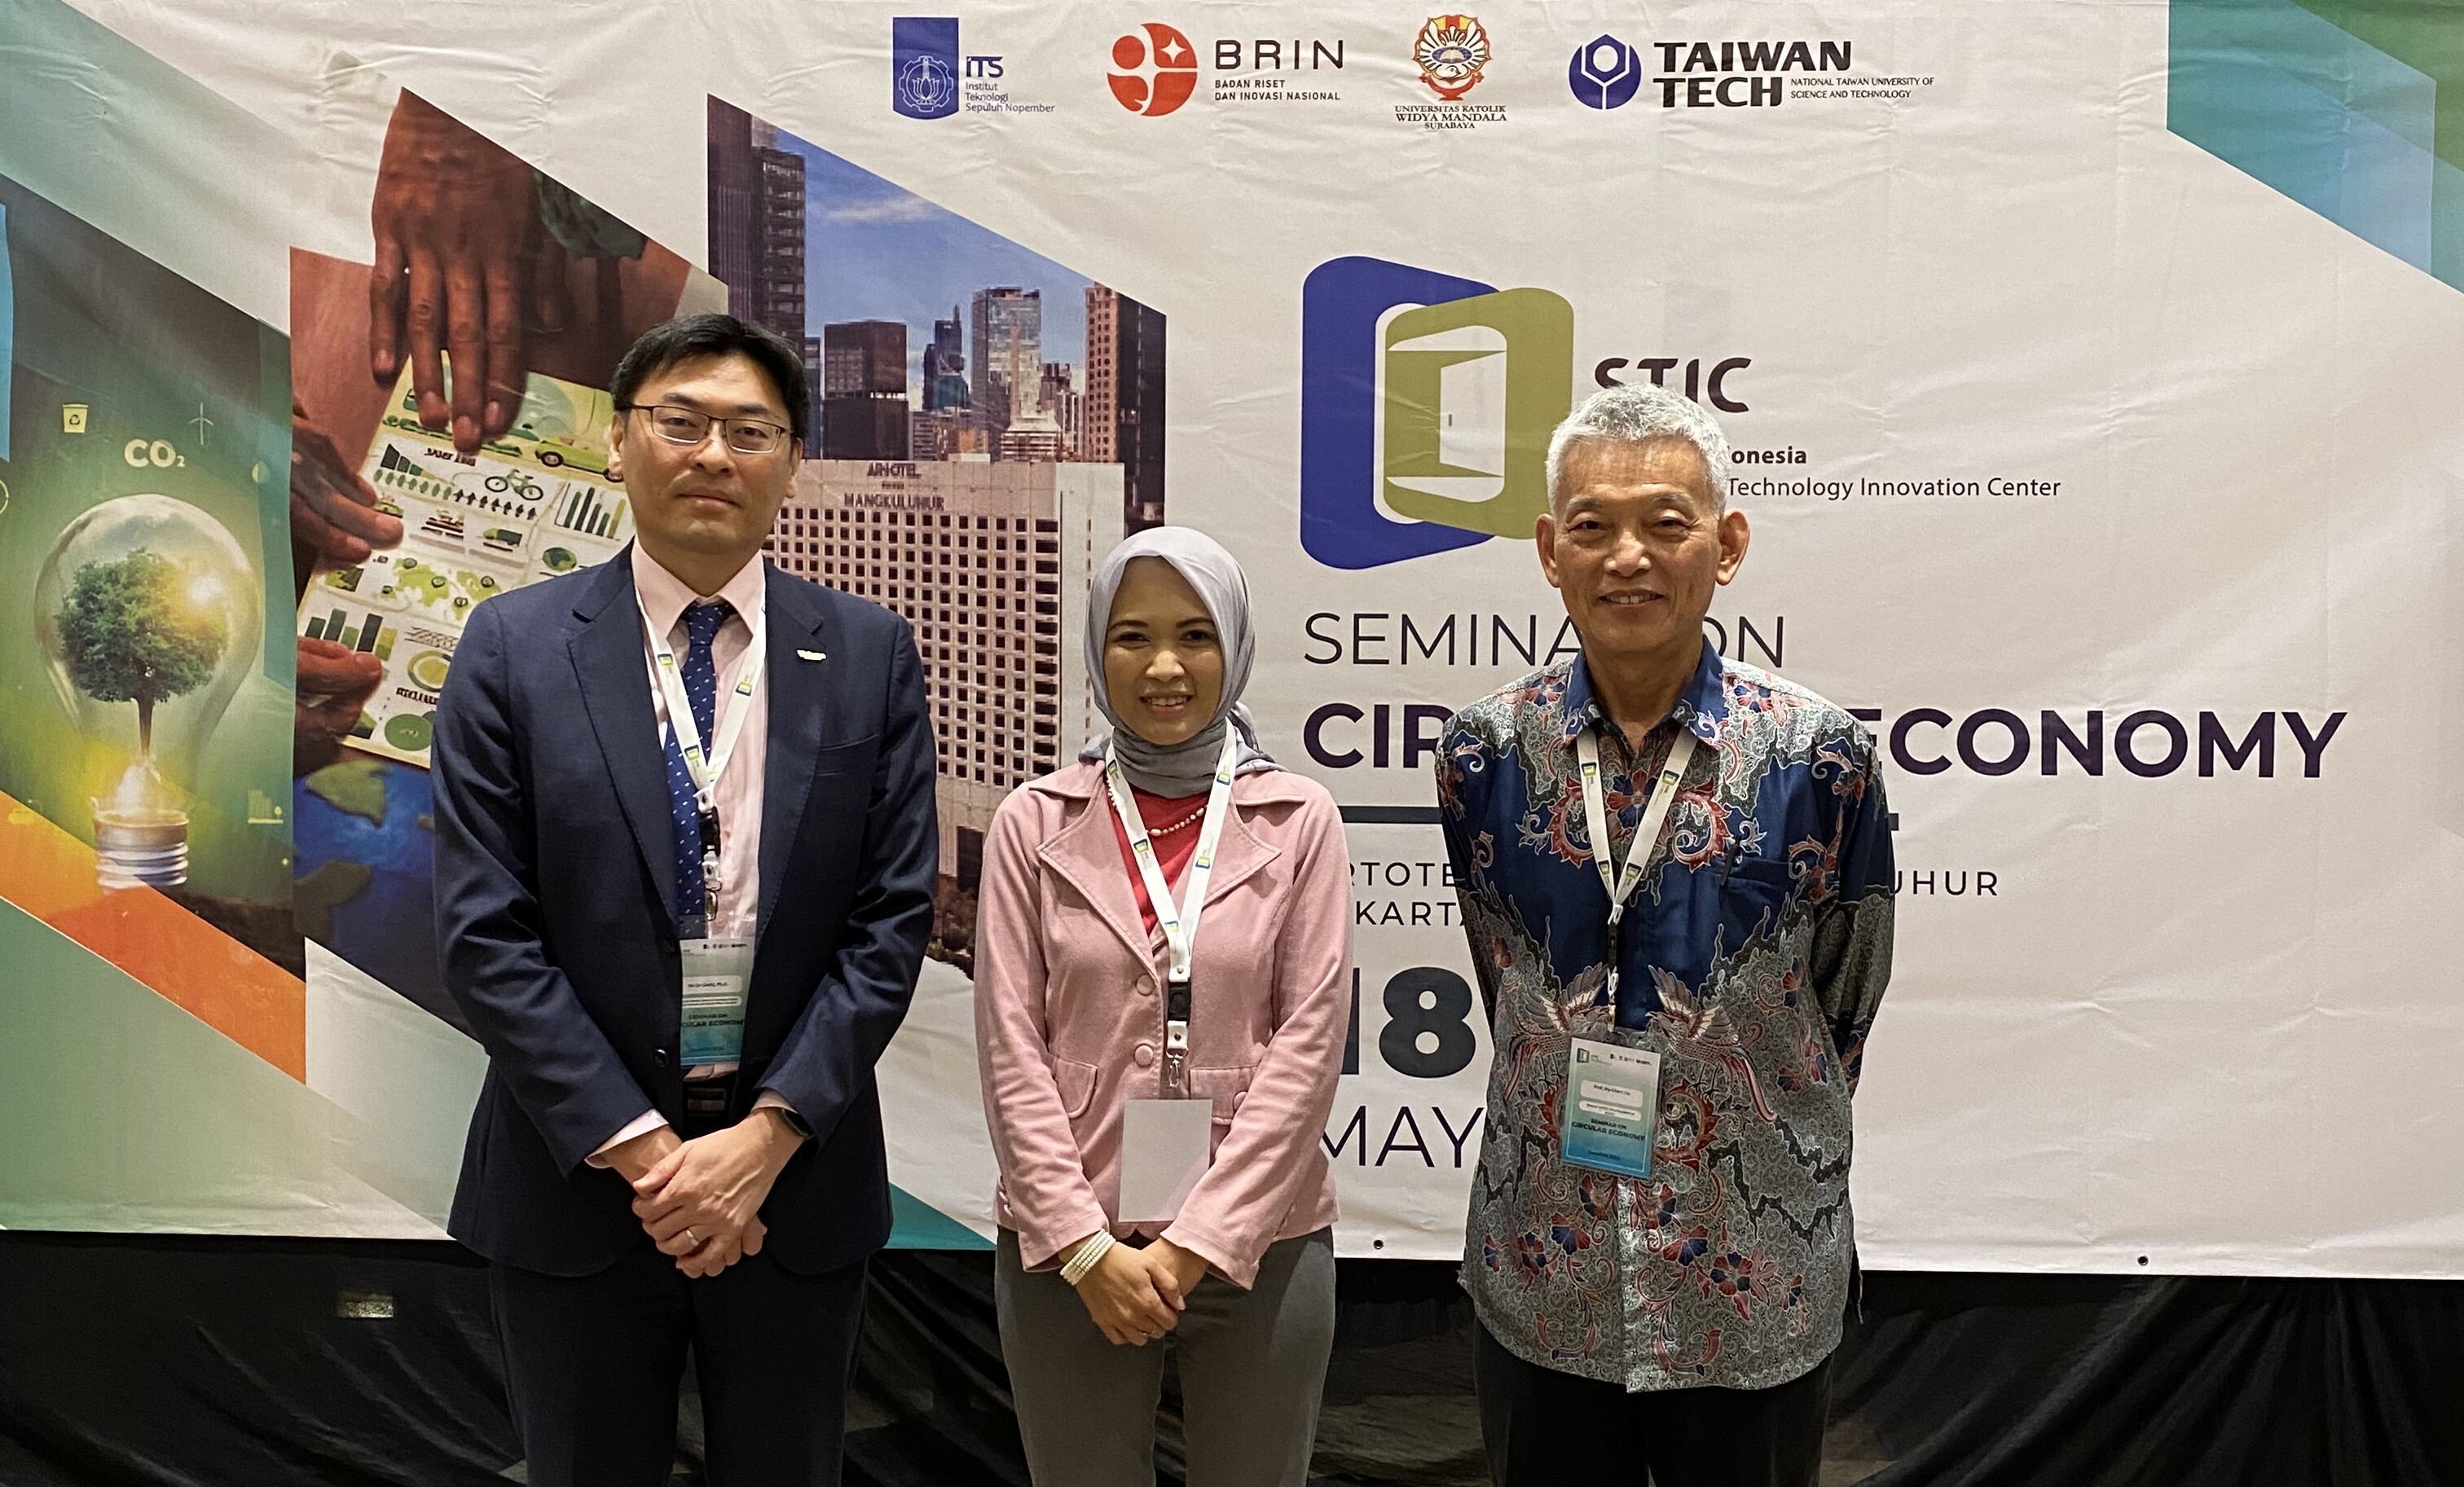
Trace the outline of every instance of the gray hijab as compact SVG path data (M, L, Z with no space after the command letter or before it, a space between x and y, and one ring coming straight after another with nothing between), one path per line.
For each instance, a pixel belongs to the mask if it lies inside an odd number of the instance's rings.
M1240 738L1240 775L1281 768L1260 746L1251 716L1239 701L1252 670L1254 647L1249 597L1243 574L1233 557L1213 539L1190 527L1162 526L1142 531L1118 545L1105 559L1090 588L1085 633L1086 659L1095 701L1111 729L1089 739L1078 757L1099 762L1110 741L1131 785L1153 794L1177 798L1204 794L1210 787L1228 729ZM1184 742L1167 747L1150 743L1125 725L1108 693L1104 659L1111 607L1129 562L1143 556L1165 559L1192 586L1215 623L1224 659L1222 697L1207 725Z

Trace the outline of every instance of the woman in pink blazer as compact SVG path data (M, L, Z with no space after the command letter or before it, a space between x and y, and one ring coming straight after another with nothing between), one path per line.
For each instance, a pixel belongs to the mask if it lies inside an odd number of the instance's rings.
M1192 1487L1303 1487L1333 1327L1332 1185L1321 1134L1337 1087L1349 1002L1350 865L1338 811L1324 788L1273 763L1238 701L1254 656L1246 583L1231 555L1195 530L1166 527L1139 533L1110 555L1091 591L1086 649L1098 702L1111 726L1070 766L1015 791L999 810L985 847L977 947L976 1022L985 1106L1000 1168L997 1292L1001 1340L1031 1474L1042 1487L1153 1487L1155 1416L1167 1337L1178 1353Z

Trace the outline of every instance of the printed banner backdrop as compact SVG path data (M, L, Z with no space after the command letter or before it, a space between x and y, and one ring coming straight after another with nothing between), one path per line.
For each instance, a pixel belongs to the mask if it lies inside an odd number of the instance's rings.
M2169 5L1700 4L1435 14L1353 4L1156 9L737 5L720 21L644 7L565 7L549 35L514 12L31 0L0 22L0 274L9 413L0 433L0 1225L434 1236L479 1070L425 945L424 714L465 601L600 557L624 518L589 477L588 410L627 336L672 310L724 302L803 341L821 415L773 558L906 614L933 669L945 868L933 960L882 1073L903 1242L982 1243L992 1214L967 983L979 833L1004 791L1070 755L1089 717L1077 644L1089 565L1123 533L1165 519L1213 532L1248 566L1261 624L1252 703L1272 753L1332 789L1351 826L1359 983L1345 1081L1330 1126L1348 1256L1458 1255L1488 1049L1432 812L1434 743L1448 711L1573 647L1529 546L1549 427L1594 386L1649 378L1704 402L1727 428L1753 548L1705 629L1718 647L1861 711L1885 749L1901 870L1897 973L1866 1055L1854 1192L1869 1267L2431 1277L2464 1276L2464 1173L2443 1149L2464 997L2443 933L2464 888L2464 77L2434 21L2382 0L2177 0ZM519 405L465 446L374 324L367 268L442 212L496 255L517 304ZM176 503L183 584L62 540L135 497ZM55 661L63 621L180 661L144 747L131 687ZM343 540L360 481L390 526Z

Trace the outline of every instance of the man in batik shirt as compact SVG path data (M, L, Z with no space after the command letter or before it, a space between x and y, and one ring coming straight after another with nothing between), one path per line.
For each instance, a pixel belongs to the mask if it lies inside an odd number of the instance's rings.
M1581 639L1581 653L1491 694L1450 719L1437 772L1442 821L1496 1053L1467 1227L1464 1279L1482 1326L1476 1373L1491 1476L1505 1484L1812 1487L1818 1476L1828 1357L1840 1338L1855 1272L1849 1189L1852 1100L1863 1044L1888 977L1893 901L1892 853L1874 740L1845 711L1772 674L1722 657L1702 633L1712 593L1736 574L1749 545L1746 516L1725 508L1728 447L1710 416L1664 388L1637 385L1599 393L1558 428L1549 452L1551 513L1537 521L1537 555ZM1570 1058L1628 1072L1656 1054L1658 1075L1569 1096ZM1596 862L1581 761L1592 757L1611 852ZM1602 865L1628 889L1618 929Z

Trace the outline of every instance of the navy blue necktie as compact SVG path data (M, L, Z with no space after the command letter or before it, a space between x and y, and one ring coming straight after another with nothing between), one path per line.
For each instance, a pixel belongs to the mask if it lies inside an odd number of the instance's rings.
M674 832L676 877L676 907L680 920L700 921L707 909L699 806L693 779L684 758L676 730L671 725L666 745L668 777ZM693 604L685 612L689 642L680 673L707 766L715 743L714 725L716 680L713 645L717 629L736 612L724 600Z

